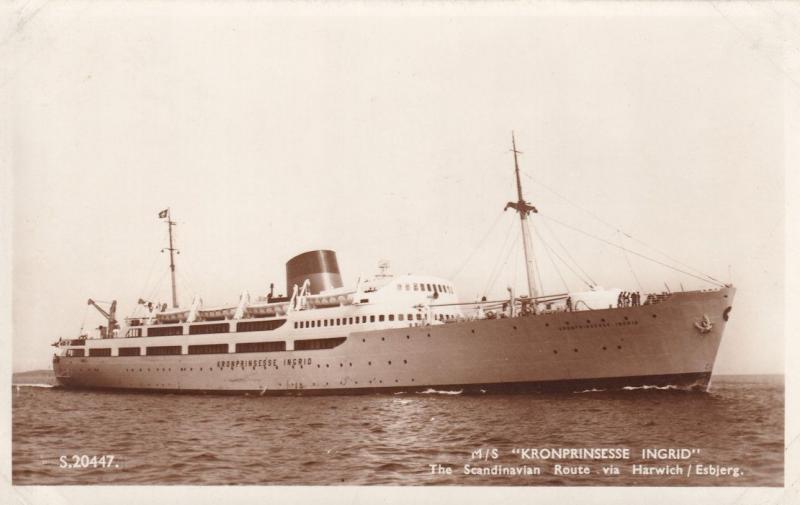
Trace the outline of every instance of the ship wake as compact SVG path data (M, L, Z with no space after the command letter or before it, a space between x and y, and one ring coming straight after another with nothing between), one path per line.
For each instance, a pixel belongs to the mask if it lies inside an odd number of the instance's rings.
M420 394L431 394L454 395L461 395L463 392L463 390L452 391L444 390L436 390L431 388L427 389L428 390L417 392Z

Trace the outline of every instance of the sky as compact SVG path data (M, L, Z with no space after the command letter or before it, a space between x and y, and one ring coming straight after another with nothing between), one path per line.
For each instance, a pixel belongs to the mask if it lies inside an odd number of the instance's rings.
M3 68L13 197L10 214L13 371L49 368L53 341L104 322L85 300L118 300L120 316L133 312L137 298L169 301L166 225L156 215L169 206L176 221L178 295L183 306L200 294L207 306L235 301L243 290L264 295L272 282L284 286L284 262L301 251L335 249L346 285L377 271L378 260L389 259L392 273L424 273L452 279L463 300L504 297L507 285L525 293L518 220L502 207L515 197L511 132L515 132L526 199L541 211L532 220L544 292L587 289L553 254L568 255L600 286L645 291L704 289L713 286L579 234L573 228L670 263L657 250L739 289L715 368L716 373L783 373L786 205L787 99L795 103L798 86L753 18L775 22L763 5L727 15L711 5L669 7L663 16L632 9L615 16L561 6L554 11L473 6L382 10L238 3L223 9L217 4L171 4L156 11L142 4L55 3L29 13L11 40L14 56Z

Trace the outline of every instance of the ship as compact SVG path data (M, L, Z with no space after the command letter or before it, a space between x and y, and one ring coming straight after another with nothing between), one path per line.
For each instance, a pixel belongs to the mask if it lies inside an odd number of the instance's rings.
M52 364L59 386L69 388L162 392L273 395L388 394L446 392L473 394L594 391L652 387L707 391L736 289L711 277L713 288L689 291L632 292L595 287L582 292L539 293L535 271L529 218L539 210L524 199L515 139L512 133L517 199L505 205L520 217L528 292L517 297L510 288L508 298L462 302L452 281L437 276L390 273L388 262L380 262L378 272L345 287L334 250L311 250L297 255L286 262L286 294L276 294L274 283L266 295L253 297L244 291L236 304L206 308L197 296L189 307L179 307L176 294L173 219L169 208L159 213L169 229L172 306L138 300L142 313L117 321L115 300L107 307L89 298L88 304L97 308L106 320L95 337L82 332L77 338L58 338Z

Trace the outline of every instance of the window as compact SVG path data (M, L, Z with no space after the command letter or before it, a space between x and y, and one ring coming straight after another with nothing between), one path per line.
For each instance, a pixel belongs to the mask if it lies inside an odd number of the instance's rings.
M394 321L395 316L393 315L395 314L389 314L388 319L390 321Z
M382 314L380 315L379 316L379 321L382 322L385 320L385 316Z
M427 284L426 287L427 285L427 291L432 291L432 289L431 284Z
M312 319L311 323L311 327L314 328L316 327L316 321L313 321Z
M89 349L89 356L96 357L100 357L111 356L111 349L109 348L93 348Z
M273 330L282 326L286 321L284 318L279 320L244 321L237 323L236 330L237 332L266 331Z
M84 357L85 350L83 349L68 349L66 355L69 357Z
M413 284L414 288L414 291L418 291L419 290L418 288L418 284L416 283Z
M157 355L181 355L181 346L153 346L146 348L146 355L150 356Z
M330 349L338 346L345 342L346 337L337 337L335 338L309 339L299 340L295 340L294 345L294 350L311 350Z
M264 342L242 343L236 344L235 349L236 353L263 352L278 352L287 350L285 341L278 341L276 342Z
M327 327L328 325L328 320L323 320L323 326Z
M147 329L147 336L150 337L166 336L183 335L183 328L180 326L164 326L162 327L152 327Z
M411 284L406 283L405 285L405 289L406 291L410 291L411 286L409 285Z
M229 323L219 323L215 324L191 325L189 328L189 335L203 334L224 333L228 333L230 328Z
M341 325L341 320L340 318L336 318L336 325L339 326Z
M370 322L375 322L375 315L371 315L369 316L370 318Z
M416 313L416 319L418 320L422 320L422 315L418 313L417 315Z
M142 335L142 328L132 328L128 330L127 335L129 337L141 337Z
M412 321L413 319L413 314L408 314L407 316L407 320Z
M400 321L404 321L404 316L406 315L402 314L399 314L398 316L398 320Z
M352 325L353 323L353 317L349 317L349 324Z
M119 356L140 356L141 352L139 347L119 347L118 352Z
M188 345L188 354L221 354L228 353L228 344L211 344L207 345Z

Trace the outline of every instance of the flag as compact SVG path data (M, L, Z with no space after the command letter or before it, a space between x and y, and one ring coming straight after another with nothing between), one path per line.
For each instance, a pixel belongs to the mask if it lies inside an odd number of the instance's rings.
M160 211L158 215L159 218L166 218L168 215L168 209L166 209L161 211Z

